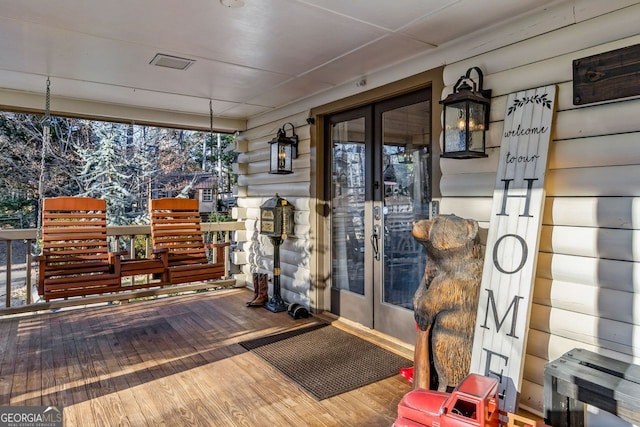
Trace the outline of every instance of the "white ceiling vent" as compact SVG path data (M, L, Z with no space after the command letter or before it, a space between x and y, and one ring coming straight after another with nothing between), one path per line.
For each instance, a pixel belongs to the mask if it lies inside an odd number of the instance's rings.
M167 55L159 53L151 60L150 64L153 65L175 69L181 70L185 70L193 64L195 60Z

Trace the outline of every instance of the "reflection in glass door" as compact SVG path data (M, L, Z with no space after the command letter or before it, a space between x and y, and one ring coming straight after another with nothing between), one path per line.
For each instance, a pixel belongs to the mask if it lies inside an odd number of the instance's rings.
M431 195L429 181L429 166L430 162L428 117L425 102L412 105L402 107L382 113L382 131L384 144L382 148L384 193L383 198L384 262L384 273L383 302L411 309L413 296L422 277L426 256L424 247L412 237L412 223L420 219L428 218Z
M332 263L332 312L371 327L372 323L372 289L370 280L366 281L366 257L370 251L366 244L366 205L371 192L366 189L365 181L367 165L367 140L371 136L367 128L367 117L371 109L356 110L350 115L336 117L330 126L332 162L331 177L331 196L332 214L331 219L332 249L331 253Z
M338 275L334 276L334 286L339 289L364 295L364 210L365 204L364 195L364 173L365 147L364 142L354 141L342 138L347 135L349 126L355 124L360 127L359 121L365 121L362 117L354 122L343 122L334 126L334 140L333 153L334 165L333 226L334 250L333 255L335 270Z
M430 100L418 101L414 95L383 102L376 105L374 117L378 118L374 140L381 160L377 169L382 174L380 192L375 194L374 209L379 206L383 216L374 219L374 226L382 230L381 248L382 252L381 260L374 269L375 282L382 284L375 289L374 306L375 329L410 342L415 338L413 310L413 297L422 279L426 261L426 252L423 246L412 237L412 228L415 221L429 217L431 194L430 177L431 151Z

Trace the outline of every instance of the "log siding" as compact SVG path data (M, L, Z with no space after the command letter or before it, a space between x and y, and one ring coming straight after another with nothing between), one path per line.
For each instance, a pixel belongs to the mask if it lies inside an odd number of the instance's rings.
M235 167L239 173L238 180L238 208L234 209L235 218L245 222L245 230L237 235L240 247L235 256L247 261L242 267L242 273L235 278L245 281L249 287L253 287L252 278L253 273L269 273L271 287L273 263L273 247L268 237L260 235L260 206L277 193L294 205L294 235L287 238L280 247L281 295L286 302L298 302L308 307L310 303L309 289L310 273L310 127L305 121L308 114L304 113L255 127L243 133L236 145L238 156ZM299 138L297 159L292 160L294 173L287 175L269 175L269 144L283 124L288 122L292 123Z
M543 364L578 346L631 363L640 363L640 204L640 122L632 118L640 116L640 99L636 97L574 107L572 97L572 61L585 56L639 43L640 39L630 31L623 35L612 15L621 19L624 13L640 16L640 4L635 6L593 19L588 25L604 28L597 40L592 33L586 41L587 23L579 23L445 67L445 97L462 71L480 64L485 72L485 87L493 89L490 131L487 136L489 158L469 161L441 160L441 213L453 213L478 220L483 227L488 226L505 111L505 101L508 93L542 85L558 84L557 116L550 150L546 186L547 196L543 221L520 404L539 414L543 409ZM609 30L621 37L616 39Z

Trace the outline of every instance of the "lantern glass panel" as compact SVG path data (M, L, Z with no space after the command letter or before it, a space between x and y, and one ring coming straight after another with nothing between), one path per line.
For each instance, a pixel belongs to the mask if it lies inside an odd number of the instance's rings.
M446 105L444 129L445 135L444 140L445 142L444 153L464 151L466 150L466 102L458 102L452 104Z
M468 122L469 140L469 150L474 151L479 151L484 152L485 125L484 125L486 106L487 105L475 103L469 103L469 118Z
M276 143L271 143L270 146L270 172L274 172L278 170L278 144Z
M271 144L270 167L271 173L288 173L292 172L292 155L291 153L292 145L288 143L279 141Z

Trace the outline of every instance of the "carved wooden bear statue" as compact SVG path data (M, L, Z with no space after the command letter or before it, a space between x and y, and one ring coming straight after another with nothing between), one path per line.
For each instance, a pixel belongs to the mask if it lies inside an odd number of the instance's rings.
M483 264L483 249L480 243L477 222L452 215L442 215L430 220L421 220L413 224L413 237L426 248L427 260L423 279L414 296L415 317L418 327L418 332L414 361L414 388L430 388L432 375L430 367L432 363L437 374L439 391L444 391L459 384L469 372L474 332Z

